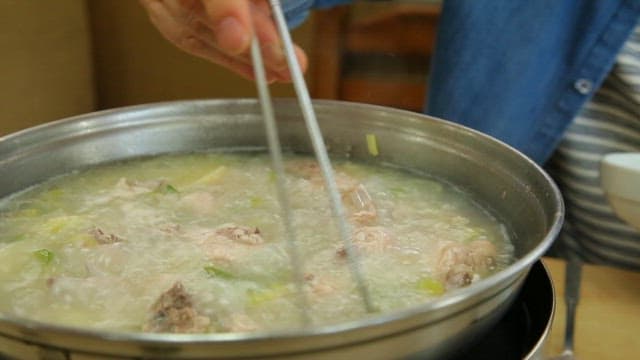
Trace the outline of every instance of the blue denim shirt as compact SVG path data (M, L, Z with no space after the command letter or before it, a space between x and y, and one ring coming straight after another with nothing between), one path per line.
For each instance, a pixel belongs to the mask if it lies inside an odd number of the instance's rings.
M457 0L444 2L431 69L429 89L425 110L428 114L465 125L493 136L515 147L539 163L545 162L551 155L566 129L580 109L600 85L613 65L616 55L640 17L640 0L494 0L490 1ZM294 26L302 22L312 7L326 7L350 2L347 0L285 0L283 4L290 24Z

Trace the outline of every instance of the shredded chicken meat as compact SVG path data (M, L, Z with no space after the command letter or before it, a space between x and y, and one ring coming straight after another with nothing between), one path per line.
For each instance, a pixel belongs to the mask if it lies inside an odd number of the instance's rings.
M187 293L181 282L176 282L171 288L160 295L156 302L152 305L150 318L143 327L143 331L150 332L189 333L197 333L206 332L210 324L210 320L208 317L199 315L194 307L191 295Z

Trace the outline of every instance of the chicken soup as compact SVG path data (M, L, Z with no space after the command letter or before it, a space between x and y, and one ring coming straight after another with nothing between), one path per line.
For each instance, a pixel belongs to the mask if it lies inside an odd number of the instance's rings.
M189 333L266 331L300 326L300 315L284 231L269 158L262 154L207 154L169 155L105 165L61 176L0 201L0 313L49 323L114 331ZM465 194L444 183L403 170L336 160L334 164L336 181L344 203L352 240L376 312L384 312L425 303L453 289L467 286L511 264L514 251L504 227ZM311 158L290 155L286 160L286 184L290 198L303 279L302 289L313 326L360 319L367 315L349 269L346 251L338 235L317 163Z

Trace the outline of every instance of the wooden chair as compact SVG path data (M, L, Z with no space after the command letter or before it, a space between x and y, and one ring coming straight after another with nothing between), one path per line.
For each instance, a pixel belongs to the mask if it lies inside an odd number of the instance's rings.
M311 69L312 83L311 93L315 98L336 99L376 104L418 111L422 110L426 94L426 85L429 68L429 61L434 47L437 24L440 12L440 5L433 3L414 3L393 2L384 4L370 3L361 3L351 6L344 6L318 12L314 19L314 44L311 54L313 65Z

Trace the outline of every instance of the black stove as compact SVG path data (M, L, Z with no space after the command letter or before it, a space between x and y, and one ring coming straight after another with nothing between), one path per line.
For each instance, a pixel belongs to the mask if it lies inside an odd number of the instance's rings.
M474 345L463 352L455 356L450 360L480 360L484 359L499 360L519 360L527 357L535 348L549 327L553 316L554 294L551 278L542 263L538 261L532 267L519 295L502 319L492 328Z

